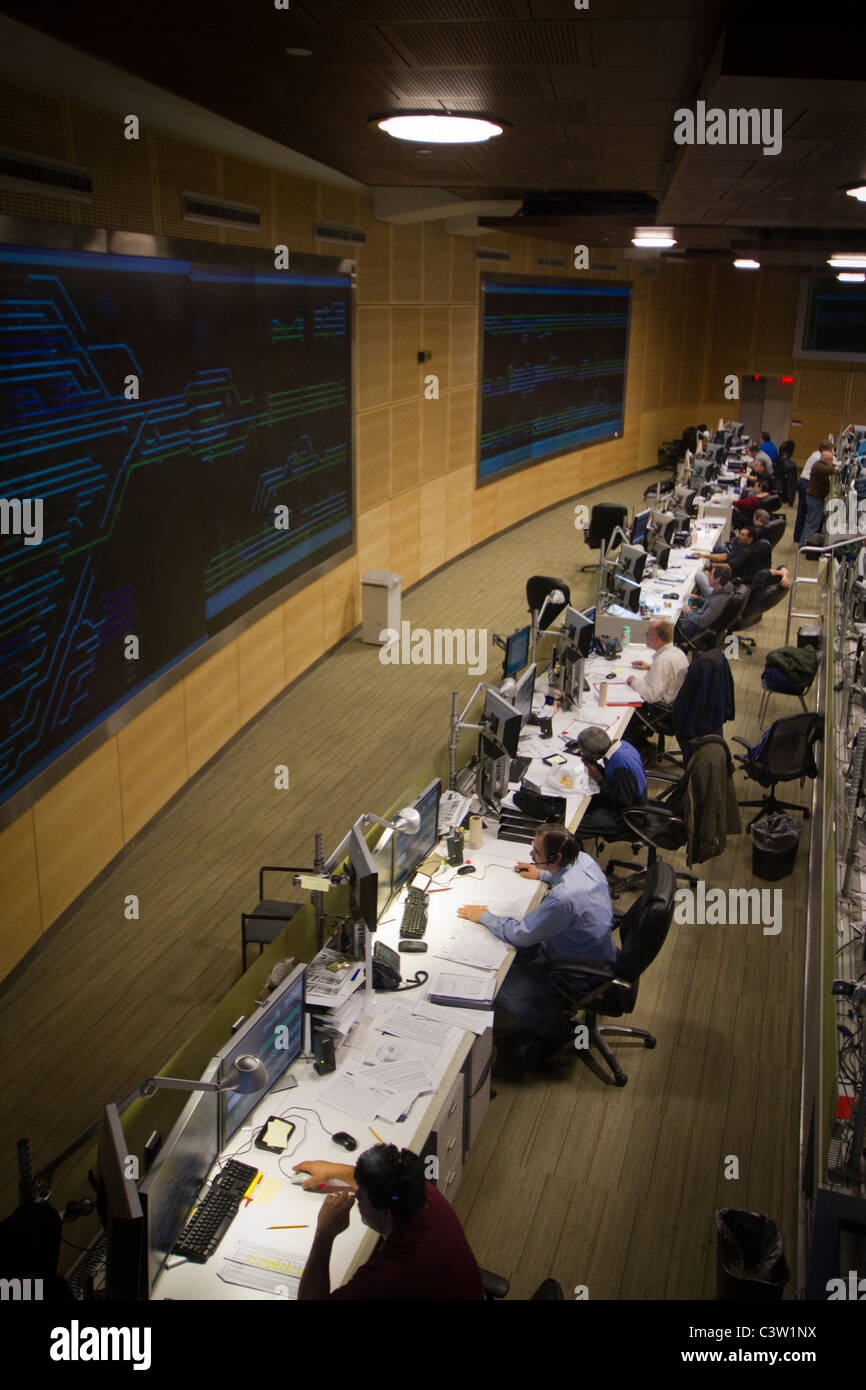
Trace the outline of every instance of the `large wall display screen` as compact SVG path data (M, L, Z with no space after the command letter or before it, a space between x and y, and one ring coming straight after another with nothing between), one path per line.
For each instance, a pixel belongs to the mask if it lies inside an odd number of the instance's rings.
M479 479L480 484L549 457L615 437L623 432L626 369L631 291L628 286L564 282L489 275L482 278L482 348Z
M0 801L4 800L135 693L267 597L354 545L351 440L351 276L267 268L267 260L207 248L202 260L0 245L2 332L0 378Z

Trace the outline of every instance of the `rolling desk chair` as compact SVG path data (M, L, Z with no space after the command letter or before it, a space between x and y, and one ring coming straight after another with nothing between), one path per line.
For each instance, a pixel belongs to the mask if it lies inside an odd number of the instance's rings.
M687 636L679 629L677 633L678 645L691 654L696 654L720 647L723 638L739 620L746 606L749 596L748 586L743 585L735 588L727 604L714 621L691 637Z
M657 1040L645 1030L621 1025L598 1026L598 1016L620 1017L633 1011L637 999L640 976L655 958L663 945L673 916L676 877L670 865L659 861L649 869L642 894L619 919L621 946L613 967L599 967L597 963L577 961L558 962L547 968L548 979L568 1002L570 1015L581 1014L588 1030L590 1049L598 1052L606 1063L617 1086L624 1086L628 1079L605 1040L605 1035L641 1038L646 1049L654 1048ZM587 987L587 980L596 982Z
M626 507L619 504L598 504L593 506L588 527L584 528L584 538L590 549L599 550L603 543L606 547L614 531L618 526L624 529L628 514ZM595 564L581 566L581 572L597 569Z
M814 778L818 772L814 754L815 744L823 739L824 725L823 715L808 713L784 718L771 725L757 745L751 748L744 740L735 737L731 740L740 744L746 749L746 754L734 756L748 778L769 789L769 796L760 800L739 802L742 807L759 808L746 829L766 813L775 814L784 810L796 812L806 820L810 818L810 808L777 800L774 792L778 782L799 780L802 787L807 777Z
M748 654L752 654L756 648L756 639L742 636L744 630L758 625L764 614L787 598L789 591L783 588L781 584L775 584L760 590L749 598L739 618L730 628L730 632L737 636L740 647Z

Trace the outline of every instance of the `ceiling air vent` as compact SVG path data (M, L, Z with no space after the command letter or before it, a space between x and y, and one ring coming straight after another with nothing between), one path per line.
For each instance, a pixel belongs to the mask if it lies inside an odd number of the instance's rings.
M363 230L355 228L338 226L314 221L313 228L313 236L315 240L363 246L366 240L366 235Z
M565 268L567 263L564 258L545 256L541 256L537 258L536 264L539 266L553 268Z
M217 198L189 193L182 193L182 214L185 221L237 228L257 229L261 224L261 213L258 207Z
M90 201L93 188L91 176L85 168L28 154L19 150L0 149L0 186L21 191L25 190L74 201Z
M490 261L502 263L510 261L510 252L492 248L476 248L476 259L482 261Z

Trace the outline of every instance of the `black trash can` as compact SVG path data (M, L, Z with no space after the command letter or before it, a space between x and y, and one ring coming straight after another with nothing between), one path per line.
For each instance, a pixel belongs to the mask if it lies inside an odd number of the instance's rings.
M715 1214L717 1233L717 1300L780 1301L791 1275L784 1252L784 1239L778 1225L765 1214L735 1209L719 1209Z
M776 881L792 874L800 839L805 828L802 822L784 814L771 814L757 820L751 825L752 847L752 870L754 876L767 881Z

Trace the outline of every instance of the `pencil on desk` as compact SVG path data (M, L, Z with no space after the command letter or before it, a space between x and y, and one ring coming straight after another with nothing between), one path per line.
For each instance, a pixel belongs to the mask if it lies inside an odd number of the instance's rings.
M383 1144L385 1142L372 1128L368 1126L370 1132L374 1137L378 1143Z
M308 1223L300 1223L302 1224L288 1225L281 1225L269 1226L265 1229L271 1230L290 1229L304 1229L308 1228Z

